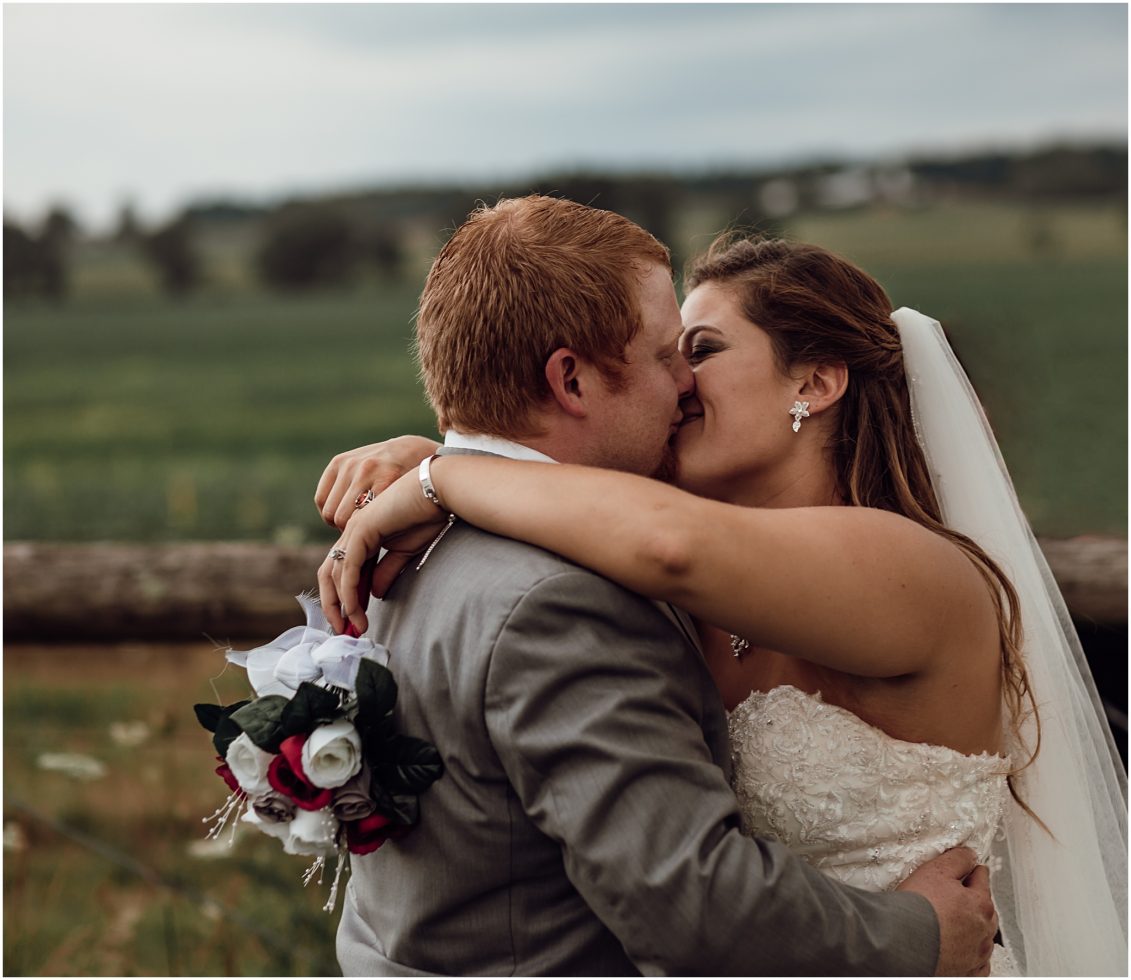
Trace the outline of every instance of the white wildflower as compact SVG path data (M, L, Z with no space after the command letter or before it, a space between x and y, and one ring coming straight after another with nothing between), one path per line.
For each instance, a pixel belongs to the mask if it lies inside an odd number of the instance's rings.
M106 774L106 767L102 762L92 757L75 753L43 753L38 756L36 762L39 769L58 772L78 780L91 781L103 778Z

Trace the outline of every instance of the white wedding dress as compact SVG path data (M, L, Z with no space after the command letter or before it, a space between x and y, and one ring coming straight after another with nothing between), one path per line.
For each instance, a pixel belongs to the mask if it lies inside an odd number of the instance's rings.
M847 884L871 891L891 890L920 865L955 845L968 845L994 871L991 847L1000 828L1009 793L1006 778L1009 760L989 753L971 757L948 747L899 741L842 708L788 685L753 693L729 715L734 787L746 832L778 840L814 866ZM1015 975L1019 972L1009 951L996 946L991 975Z

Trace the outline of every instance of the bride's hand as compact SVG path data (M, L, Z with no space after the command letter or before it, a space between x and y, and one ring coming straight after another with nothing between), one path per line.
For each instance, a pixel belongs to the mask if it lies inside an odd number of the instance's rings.
M362 634L368 626L365 609L369 593L381 597L413 556L424 550L447 522L447 515L424 496L417 474L413 471L401 477L370 503L353 513L341 536L318 570L320 603L332 628L339 634L345 631L347 621ZM382 547L388 551L379 564L375 560Z
M423 436L405 435L382 442L360 447L335 456L326 467L319 481L314 498L316 506L325 522L342 530L355 512L356 503L368 490L378 495L403 474L416 467L423 458L433 455L439 445Z

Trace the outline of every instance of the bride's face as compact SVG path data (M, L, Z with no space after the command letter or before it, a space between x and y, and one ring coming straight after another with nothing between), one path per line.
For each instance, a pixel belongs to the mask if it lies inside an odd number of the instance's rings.
M708 282L697 287L688 295L681 310L684 328L679 347L691 364L695 378L695 394L683 403L684 419L674 441L678 467L678 486L702 496L747 503L758 494L758 486L772 485L772 474L790 455L795 446L789 411L797 395L799 383L778 370L769 336L744 316L737 300L725 286Z

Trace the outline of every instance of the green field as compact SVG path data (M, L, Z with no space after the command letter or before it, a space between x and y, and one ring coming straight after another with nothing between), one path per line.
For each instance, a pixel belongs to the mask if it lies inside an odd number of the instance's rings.
M283 854L278 842L253 832L239 835L232 847L205 841L204 818L223 802L228 789L212 771L216 764L209 734L198 726L190 708L194 701L216 701L208 680L221 672L222 657L205 644L176 646L60 647L7 647L4 660L4 974L8 976L281 975L339 975L332 942L341 907L331 915L322 910L329 884L301 886L308 859ZM79 754L103 769L88 776L43 767L57 753ZM243 671L230 670L216 682L225 703L246 695Z
M415 291L281 298L253 294L204 298L177 305L155 297L82 302L62 309L6 309L5 525L7 538L149 540L188 538L251 538L299 541L320 528L311 501L318 476L333 452L407 431L427 431L431 422L407 351Z
M319 473L334 452L406 431L435 434L407 349L418 282L299 297L259 294L231 251L220 253L211 291L180 304L157 295L144 271L118 256L94 253L78 264L75 296L64 306L5 304L5 539L93 540L256 539L293 543L327 536L310 502ZM914 306L944 322L983 399L1037 532L1054 536L1126 530L1127 267L1125 211L1111 204L1046 207L969 203L916 210L877 210L799 217L787 233L834 248L852 257L884 282L896 305ZM682 223L686 253L704 247L720 216L690 213Z

